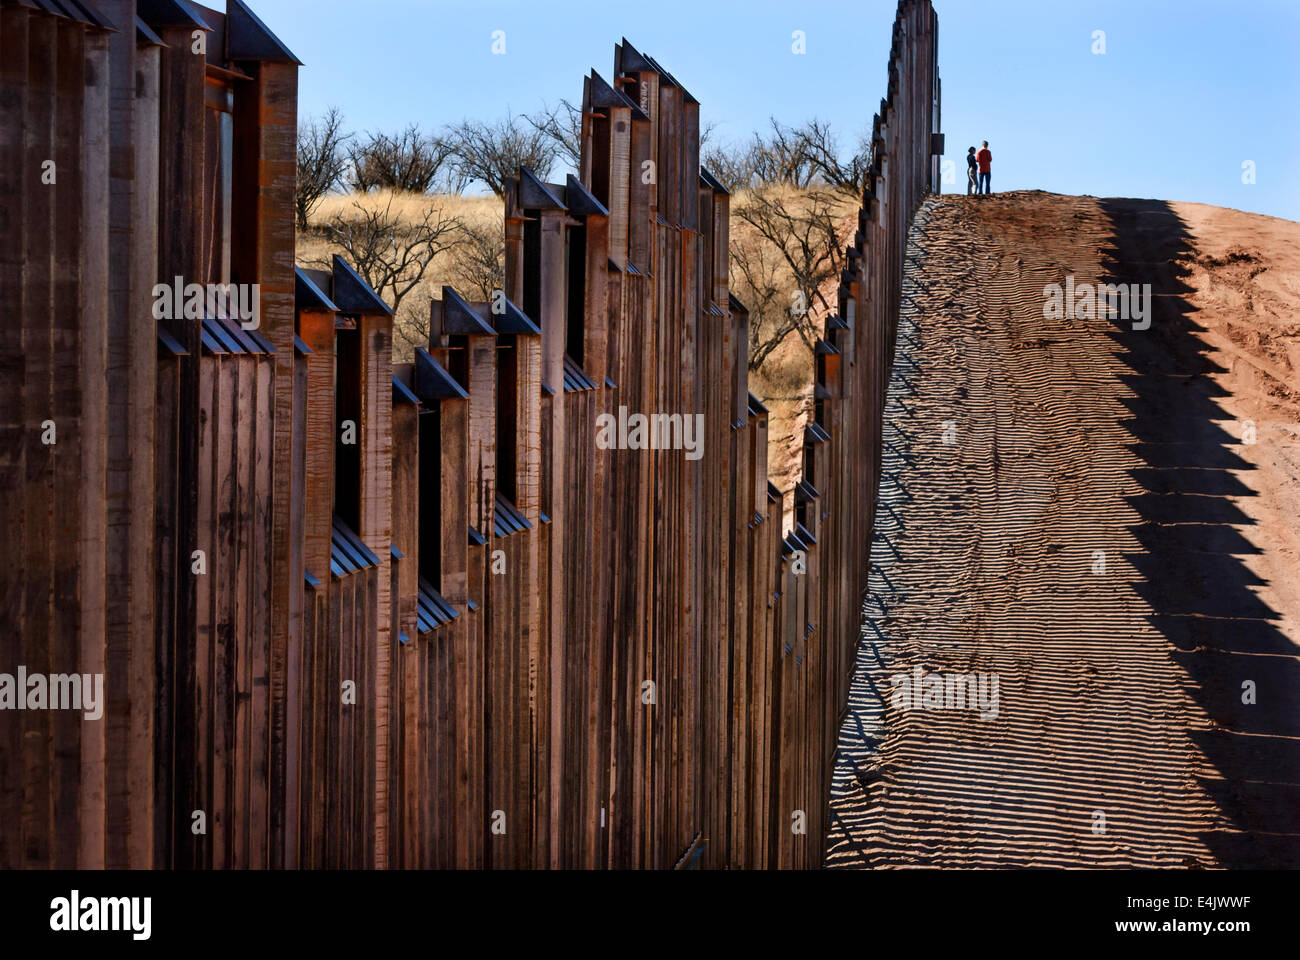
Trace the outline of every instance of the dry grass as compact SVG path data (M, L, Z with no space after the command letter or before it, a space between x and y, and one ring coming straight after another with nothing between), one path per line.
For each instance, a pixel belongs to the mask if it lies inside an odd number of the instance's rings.
M337 213L345 212L356 201L372 209L385 206L391 201L393 212L404 219L411 219L431 205L439 208L447 215L480 220L495 219L498 223L503 216L503 202L491 194L481 195L433 194L421 195L383 190L364 194L350 193L331 194L322 199L312 219L313 223L322 223Z
M389 208L391 213L402 221L416 221L430 208L437 208L443 217L456 218L468 225L503 231L504 203L494 196L467 196L452 194L421 195L388 191L332 194L322 199L311 220L312 229L299 235L297 241L297 259L301 264L316 265L328 261L331 254L337 252L319 229L337 215L346 216L356 203L369 210ZM420 284L406 295L395 319L394 342L395 360L408 361L412 359L415 346L425 342L419 330L427 326L430 300L441 298L441 288L447 284L470 299L481 299L473 291L474 286L467 273L467 265L455 249L436 256Z

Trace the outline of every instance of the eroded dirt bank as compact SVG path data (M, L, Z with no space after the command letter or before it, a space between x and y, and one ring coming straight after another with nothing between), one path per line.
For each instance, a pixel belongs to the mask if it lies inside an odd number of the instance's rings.
M1300 224L1190 204L1069 197L1023 191L986 198L946 197L928 201L913 232L898 366L891 386L884 500L878 518L864 637L833 790L828 866L1141 866L1300 866L1300 313ZM1152 286L1148 320L1101 317L1078 302L1080 291L1100 281ZM1044 318L1045 287L1071 279L1077 298L1061 315Z

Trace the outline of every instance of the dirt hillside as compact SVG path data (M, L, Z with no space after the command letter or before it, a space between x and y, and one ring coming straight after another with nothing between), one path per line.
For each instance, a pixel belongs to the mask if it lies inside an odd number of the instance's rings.
M900 349L887 415L886 479L863 640L832 796L829 866L1300 867L1300 386L1300 224L1198 205L1020 192L987 198L945 197L928 201L913 232ZM1151 285L1150 324L1075 311L1045 317L1046 286L1104 282Z

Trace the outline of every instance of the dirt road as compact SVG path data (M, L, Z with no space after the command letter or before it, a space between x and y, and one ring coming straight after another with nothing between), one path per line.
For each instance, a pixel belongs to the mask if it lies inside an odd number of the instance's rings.
M862 644L832 794L831 867L1195 867L1300 866L1300 397L1297 301L1300 225L1209 208L1025 192L984 198L946 197L928 201L913 230L897 364L887 414L886 473ZM1081 292L1100 281L1151 286L1149 329L1142 328L1140 297L1126 320L1089 312ZM1051 283L1076 296L1049 319L1043 313ZM1269 230L1276 242L1250 245Z

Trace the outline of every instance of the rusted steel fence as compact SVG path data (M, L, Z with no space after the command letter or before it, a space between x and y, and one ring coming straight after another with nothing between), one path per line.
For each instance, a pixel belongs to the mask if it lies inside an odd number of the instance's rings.
M699 163L699 102L653 58L621 42L609 83L594 72L584 81L581 171L556 184L522 170L506 191L506 288L489 303L469 303L448 287L432 305L430 343L407 365L392 362L392 312L341 258L327 271L293 266L297 60L240 0L220 12L180 0L27 0L0 4L0 156L0 298L15 311L0 330L0 865L8 867L816 867L821 861L831 761L852 667L879 474L880 410L892 355L905 232L916 203L938 183L936 20L927 0L901 2L869 180L835 315L816 351L816 415L807 428L793 531L782 532L782 494L767 481L767 411L747 388L747 312L728 290L728 193Z

